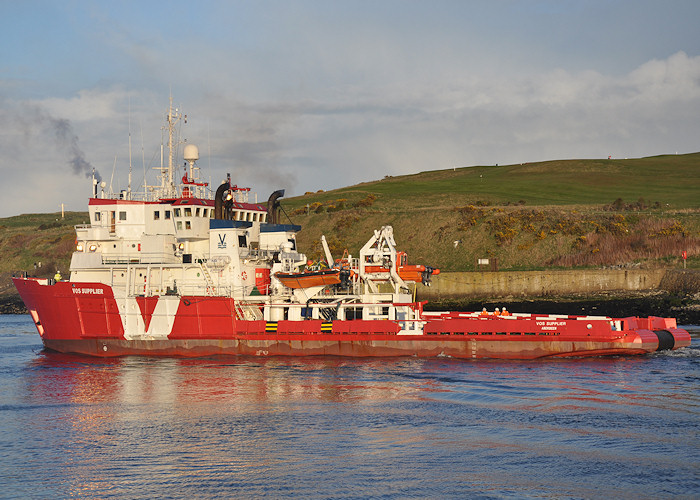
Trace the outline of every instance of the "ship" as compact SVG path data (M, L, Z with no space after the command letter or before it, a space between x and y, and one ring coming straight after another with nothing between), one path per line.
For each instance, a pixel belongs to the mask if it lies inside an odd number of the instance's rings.
M274 191L265 204L251 198L251 190L232 183L230 174L215 190L200 180L198 147L187 143L182 150L186 174L175 175L176 125L183 115L172 106L172 96L167 114L168 162L161 161L160 182L137 193L127 189L115 194L93 176L92 196L88 200L89 223L76 226L76 243L67 277L39 278L22 273L12 278L47 350L93 356L305 356L494 358L523 360L539 358L638 355L690 346L690 335L672 318L534 314L503 311L425 311L425 302L416 300L416 285L426 286L439 270L429 266L408 264L405 252L398 251L392 226L377 228L355 258L347 252L335 260L322 237L325 261L313 264L297 247L296 236L302 227L281 219L283 190Z

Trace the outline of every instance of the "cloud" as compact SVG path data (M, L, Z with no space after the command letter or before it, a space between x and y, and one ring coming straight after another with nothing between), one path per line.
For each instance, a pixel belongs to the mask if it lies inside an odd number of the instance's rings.
M700 58L678 53L663 61L653 61L626 75L614 77L591 71L574 73L558 69L546 73L499 80L472 79L435 83L430 86L389 87L345 95L335 100L301 102L288 108L288 114L294 114L295 128L288 131L287 143L294 145L297 158L311 159L307 165L296 166L308 173L302 177L312 182L307 189L334 187L381 177L387 174L400 174L459 165L509 163L571 157L639 156L677 151L693 151L697 146L691 131L699 129L696 111L700 104L700 82L697 77Z
M629 86L636 90L635 97L639 100L645 102L665 102L692 99L697 99L700 94L700 57L689 57L686 53L681 51L664 60L652 60L642 65L631 73L626 80Z
M173 92L190 118L181 134L200 148L202 175L216 185L229 171L238 185L254 187L262 200L275 189L286 188L287 196L320 189L330 189L393 175L479 164L502 164L577 157L631 157L697 151L697 132L700 128L700 57L678 52L666 58L650 60L620 75L586 69L578 71L561 69L501 76L470 74L456 70L416 79L373 79L366 84L333 82L328 87L311 87L280 93L266 89L247 93L237 87L228 70L203 81L182 80ZM162 89L147 86L127 91L122 86L92 87L66 97L0 102L0 119L13 125L0 134L0 146L5 153L0 168L20 192L40 182L48 193L39 200L13 195L0 200L0 215L52 210L59 201L71 200L73 210L84 210L90 186L75 182L75 174L86 175L94 164L104 173L118 157L115 179L124 178L128 148L128 129L130 120L134 166L141 164L151 177L159 161L160 128L167 108L167 85Z

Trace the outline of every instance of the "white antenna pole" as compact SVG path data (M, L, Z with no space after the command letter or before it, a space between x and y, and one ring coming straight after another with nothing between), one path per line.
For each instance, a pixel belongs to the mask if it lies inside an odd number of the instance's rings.
M168 196L173 196L172 191L174 183L173 178L173 123L174 117L172 105L172 93L170 96L170 105L168 115L168 147L169 151L168 156Z
M160 155L161 187L163 190L165 187L165 177L164 164L163 137L163 133L161 130L161 138Z
M143 181L144 197L146 197L147 193L147 186L146 171L145 160L144 141L142 124L142 120L141 119L139 120L140 124L140 128L142 147L141 146L142 152L142 157L143 177Z
M115 171L116 166L117 156L115 155L112 173L110 181L110 184L109 189L110 195L113 194L113 179Z
M177 197L177 190L174 181L174 136L176 123L182 118L182 115L178 109L173 109L173 104L172 93L169 100L170 102L167 118L168 124L168 160L167 173L165 167L163 170L163 178L162 183L165 196L172 197ZM165 178L167 174L167 179Z
M131 111L130 98L129 96L128 107L128 132L129 154L129 169L128 180L127 199L131 199L131 192L132 170L132 157L131 134Z

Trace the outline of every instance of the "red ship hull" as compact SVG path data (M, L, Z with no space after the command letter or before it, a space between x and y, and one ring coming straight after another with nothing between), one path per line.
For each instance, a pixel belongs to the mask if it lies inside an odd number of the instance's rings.
M268 321L239 319L236 301L228 297L176 296L136 297L129 307L119 304L110 287L102 284L61 282L54 284L34 279L15 278L14 282L34 321L46 348L62 352L101 356L145 355L160 356L205 356L218 355L299 356L328 355L366 357L406 356L429 357L528 359L551 357L568 357L642 354L664 349L676 349L690 345L690 335L684 330L676 328L675 320L667 318L628 318L613 320L597 317L527 315L505 318L462 313L424 313L420 333L407 333L405 322L390 320L336 320ZM129 329L136 324L142 329L137 336ZM611 329L611 323L620 327Z

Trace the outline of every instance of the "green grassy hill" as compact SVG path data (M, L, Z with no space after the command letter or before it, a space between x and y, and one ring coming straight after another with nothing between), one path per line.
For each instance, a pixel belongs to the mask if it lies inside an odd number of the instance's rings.
M371 192L377 196L376 207L392 208L396 209L474 204L479 201L500 205L524 201L528 206L602 204L609 203L618 198L635 201L641 198L657 201L673 208L700 208L700 153L682 155L667 155L637 159L615 160L562 160L501 166L480 166L423 172L412 175L392 177L326 192L309 194L286 201L290 207L297 208L310 202L326 202L337 199L346 199L351 203L358 201Z
M299 236L300 248L320 258L319 236L325 233L338 255L346 248L355 254L376 228L391 224L400 247L408 252L410 260L438 266L447 271L474 270L476 258L498 258L500 269L534 269L548 267L598 267L602 266L679 265L681 252L687 250L690 266L698 267L700 219L700 153L622 160L564 160L501 166L482 166L425 172L412 175L392 177L326 192L311 193L284 201L283 205L292 220L304 228Z
M281 201L291 221L304 227L298 237L300 249L315 259L322 255L319 240L322 233L328 238L336 258L346 249L355 256L376 228L392 224L398 247L408 252L410 262L436 266L445 271L474 270L477 258L497 259L500 270L579 267L624 266L682 266L681 251L688 252L688 267L700 268L700 153L621 160L564 160L501 166L478 166L391 177L331 191L322 191ZM87 213L73 212L64 214L30 214L0 219L0 293L14 290L9 281L12 272L24 270L47 277L59 269L66 274L75 242L74 225L87 223Z
M26 214L0 219L0 277L0 295L16 293L10 279L13 273L20 271L27 271L34 275L42 277L53 276L58 270L67 275L72 252L75 248L75 225L88 223L88 213L66 212L63 217L60 212L48 214Z

